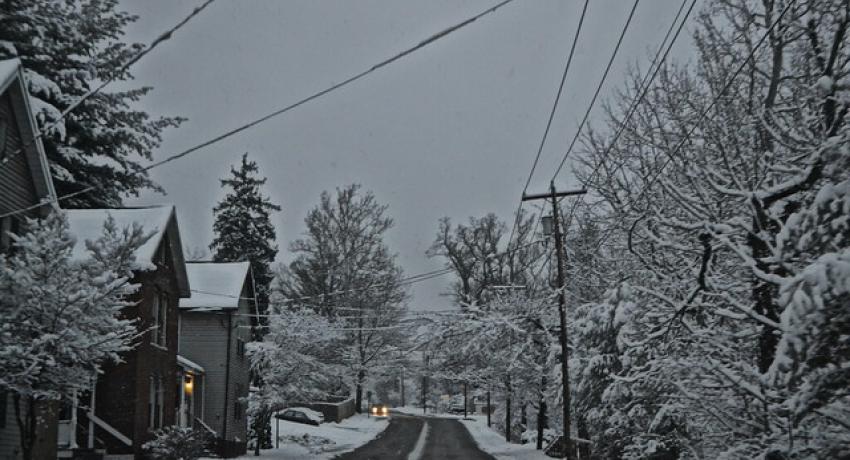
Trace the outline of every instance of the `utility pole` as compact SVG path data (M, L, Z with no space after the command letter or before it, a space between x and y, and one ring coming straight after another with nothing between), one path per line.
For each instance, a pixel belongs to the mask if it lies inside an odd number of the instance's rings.
M560 226L560 216L558 204L558 197L581 195L586 193L586 189L557 192L553 180L550 184L550 192L547 194L523 195L522 201L528 201L542 199L550 199L552 206L553 231L556 245L557 275L560 326L559 337L562 350L561 358L563 410L563 432L562 437L565 447L566 459L573 460L573 454L570 437L571 430L570 409L571 402L569 384L569 379L566 316L566 300L563 258L563 244Z
M404 372L404 368L402 365L401 372L401 380L400 378L401 386L401 405L405 407L405 391Z

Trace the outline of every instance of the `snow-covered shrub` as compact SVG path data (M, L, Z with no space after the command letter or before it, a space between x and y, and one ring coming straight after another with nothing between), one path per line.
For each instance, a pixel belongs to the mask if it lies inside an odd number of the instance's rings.
M211 441L207 432L186 427L169 426L156 431L154 440L147 442L142 446L145 453L151 460L196 460L203 456L208 454L207 445Z

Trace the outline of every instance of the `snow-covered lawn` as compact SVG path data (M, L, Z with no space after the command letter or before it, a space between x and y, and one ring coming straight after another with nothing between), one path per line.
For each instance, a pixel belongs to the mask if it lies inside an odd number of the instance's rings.
M497 432L492 429L487 427L486 420L486 416L475 415L461 421L471 434L480 449L492 455L498 459L537 460L552 460L541 451L536 450L534 444L514 444L506 442L503 434Z
M281 420L279 428L280 448L263 450L260 457L256 457L250 454L238 459L287 460L316 459L330 459L342 453L353 450L373 439L387 427L389 421L385 418L368 417L365 415L355 415L339 423L326 423L316 426L294 423ZM275 433L276 421L272 419L272 432Z

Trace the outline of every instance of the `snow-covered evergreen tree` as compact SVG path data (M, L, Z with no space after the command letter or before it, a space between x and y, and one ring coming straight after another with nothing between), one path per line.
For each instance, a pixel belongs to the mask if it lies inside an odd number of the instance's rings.
M128 44L121 40L125 28L138 18L120 10L117 0L5 0L0 8L0 59L18 57L22 61L32 98L34 115L40 127L51 126L65 109L102 80L128 81L133 77L127 72L121 72L120 67L143 47L139 44ZM98 193L82 194L63 202L64 206L77 207L118 206L126 194L134 195L144 188L160 189L141 168L160 144L162 132L167 128L178 126L183 119L176 117L154 117L132 106L150 91L151 87L116 91L103 90L87 100L52 128L43 139L57 193L61 195L82 189L88 185L98 186Z
M271 214L282 209L262 193L261 187L266 183L267 179L258 177L259 169L256 162L248 160L248 154L244 153L238 169L231 165L231 177L220 180L222 186L230 189L222 200L213 208L215 237L209 247L213 254L213 260L217 262L229 262L246 261L250 262L254 279L255 299L259 315L264 315L268 312L270 284L273 278L270 267L278 251L274 226L271 222ZM271 447L271 431L268 414L264 412L259 416L253 416L251 430L260 435L255 448ZM255 373L253 377L255 386L264 387L263 375ZM263 330L258 328L254 330L255 340L260 340ZM265 315L259 317L260 324L267 323Z
M268 179L258 177L259 169L256 162L248 160L248 154L244 153L238 169L231 167L231 177L221 180L221 186L230 189L223 199L214 207L213 212L215 217L214 226L215 237L209 247L213 253L213 260L217 262L250 261L255 282L257 302L260 313L267 311L268 305L269 288L272 278L270 267L278 252L275 230L271 220L271 214L282 209L262 193L261 189Z
M86 257L80 260L74 249L75 242L63 213L56 211L42 221L28 220L26 233L15 237L11 256L0 255L0 344L0 390L11 392L21 433L21 447L26 459L30 458L38 424L39 406L50 401L68 400L75 392L88 390L102 365L120 360L120 353L130 349L137 330L133 322L119 317L120 310L134 304L126 299L138 286L130 283L134 261L134 251L148 239L140 227L119 230L111 218L105 223L103 235L99 240L86 242Z

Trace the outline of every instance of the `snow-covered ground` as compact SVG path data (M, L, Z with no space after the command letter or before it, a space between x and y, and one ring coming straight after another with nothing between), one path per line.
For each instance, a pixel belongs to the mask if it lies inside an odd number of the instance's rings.
M506 442L503 434L497 432L492 429L487 427L486 420L486 416L475 415L461 421L475 440L479 448L499 459L532 460L552 460L541 451L536 450L534 444L514 444Z
M353 450L373 439L388 426L388 420L384 418L368 417L364 415L355 415L339 423L326 423L316 426L294 423L281 420L279 426L280 448L263 450L260 457L256 457L251 454L238 458L242 459L279 460L324 459L330 459L342 453ZM276 426L276 420L272 420L272 432L275 433Z

